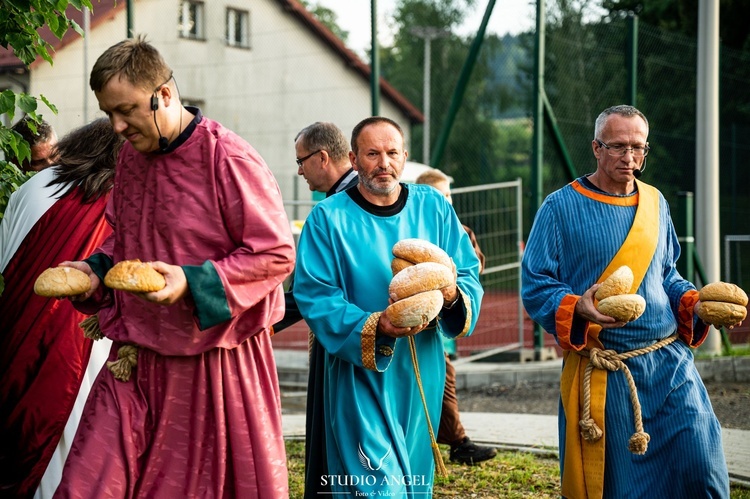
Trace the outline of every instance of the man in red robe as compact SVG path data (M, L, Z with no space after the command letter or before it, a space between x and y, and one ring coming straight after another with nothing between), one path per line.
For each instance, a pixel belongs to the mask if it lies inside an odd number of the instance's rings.
M35 281L41 272L65 260L87 257L112 232L103 217L112 184L117 154L123 141L113 130L107 120L102 119L73 131L60 141L56 150L59 155L58 165L37 174L12 195L0 228L0 267L7 285L0 299L0 494L5 497L31 497L37 488L68 423L74 433L78 418L71 416L77 396L85 398L88 386L82 386L93 342L85 338L78 324L88 316L74 309L70 301L38 296L33 291ZM61 458L67 453L63 447Z

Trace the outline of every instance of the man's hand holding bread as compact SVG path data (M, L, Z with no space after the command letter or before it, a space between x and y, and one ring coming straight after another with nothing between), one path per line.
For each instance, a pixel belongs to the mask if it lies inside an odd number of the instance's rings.
M171 305L183 297L188 291L187 281L183 269L179 266L170 265L163 262L142 262L136 259L120 261L109 270L104 279L104 284L110 288L130 292L147 301L165 305ZM83 301L93 295L101 283L100 279L87 263L82 261L64 261L58 267L46 270L38 277L34 292L43 296L67 297L74 301Z
M747 314L748 296L742 289L733 284L719 281L705 285L699 292L699 300L695 306L695 312L705 324L710 324L718 328L725 327L730 329L742 323Z
M632 270L627 266L622 266L616 270L601 283L591 287L581 296L576 305L576 314L589 321L598 324L603 328L618 328L638 318L645 311L646 303L642 296L630 293L634 278Z
M460 297L457 286L457 270L452 260L442 249L430 242L418 239L405 239L395 244L393 248L394 259L391 266L394 276L389 287L390 305L381 316L378 329L381 333L395 338L414 335L422 331L439 314L441 309L453 306Z

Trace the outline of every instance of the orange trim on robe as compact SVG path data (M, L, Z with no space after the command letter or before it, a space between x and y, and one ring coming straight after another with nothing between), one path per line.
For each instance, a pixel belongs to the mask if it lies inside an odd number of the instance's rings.
M694 318L695 314L694 309L695 305L699 300L699 292L695 290L689 290L681 297L678 313L678 327L677 331L680 338L688 345L693 348L697 348L706 340L709 326L699 320L698 324L694 328Z
M576 345L571 342L571 337L574 320L575 307L581 296L569 294L563 297L561 301L555 316L556 322L556 329L558 344L564 350L572 350L579 351L587 346L584 344ZM586 320L583 338L588 337L589 331L589 322Z

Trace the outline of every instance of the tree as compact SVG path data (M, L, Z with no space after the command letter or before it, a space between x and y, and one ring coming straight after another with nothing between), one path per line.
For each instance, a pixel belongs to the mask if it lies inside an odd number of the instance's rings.
M506 120L523 115L524 95L518 91L518 82L515 71L519 58L526 57L513 38L500 38L490 34L485 39L448 139L441 164L433 165L455 178L455 186L473 185L515 178L519 158L528 158L529 142L515 140L519 133L529 132L528 127L506 129L519 125ZM383 76L412 102L423 103L425 43L414 31L413 27L439 27L447 32L447 36L431 40L432 55L430 85L430 115L431 145L442 130L461 69L469 53L474 37L463 38L455 34L466 13L475 6L474 0L401 0L397 5L393 21L396 31L393 45L381 50L381 65ZM414 157L428 164L429 158L421 158L423 138L421 128L412 133L411 149ZM512 147L521 149L509 149L499 144Z
M669 31L680 32L691 37L697 37L698 24L699 0L603 0L602 6L609 11L611 16L620 16L635 13L643 22ZM750 50L750 30L748 22L750 15L750 3L745 1L727 0L721 0L719 4L720 19L719 28L722 45L740 50Z
M0 0L0 45L5 49L12 49L14 53L24 64L29 65L40 57L52 64L51 46L38 32L41 27L46 26L58 39L62 38L69 29L73 29L83 36L83 30L71 19L67 18L66 11L69 5L79 10L85 6L92 10L91 0ZM42 95L36 97L23 93L17 94L7 88L0 93L0 115L7 115L7 122L12 122L17 109L38 121L37 109L39 99L55 114L58 110ZM11 193L29 177L12 164L2 160L0 164L0 219ZM0 123L0 147L7 155L11 154L23 161L30 158L29 145L18 134Z
M335 12L328 8L317 4L311 6L309 0L299 0L301 4L332 32L343 41L346 42L348 37L348 32L342 29L338 24L338 19Z

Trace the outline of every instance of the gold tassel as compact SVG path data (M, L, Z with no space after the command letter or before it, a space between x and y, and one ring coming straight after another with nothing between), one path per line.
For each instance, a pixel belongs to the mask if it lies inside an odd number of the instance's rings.
M129 381L132 372L132 368L137 365L138 348L134 345L123 345L118 350L118 361L108 361L106 364L117 380L125 382Z
M95 341L104 338L104 336L99 326L98 317L97 315L91 315L85 319L81 322L79 324L83 331L84 337L91 339Z

